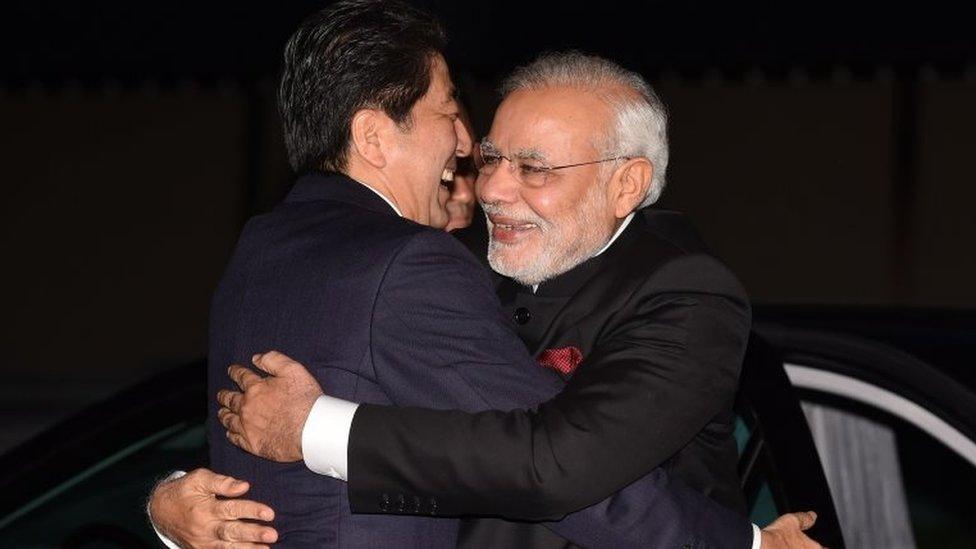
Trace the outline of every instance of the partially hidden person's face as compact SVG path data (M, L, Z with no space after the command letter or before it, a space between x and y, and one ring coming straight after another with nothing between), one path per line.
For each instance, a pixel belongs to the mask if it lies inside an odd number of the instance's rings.
M453 182L450 186L450 195L446 204L449 220L445 229L451 231L467 227L472 223L476 199L475 190L475 183L478 175L477 148L478 144L474 142L471 156L465 157L458 157Z
M541 186L527 185L520 181L510 162L502 159L489 175L483 170L477 181L477 194L488 219L489 235L488 261L494 270L528 285L538 283L568 270L592 256L608 241L616 225L616 219L605 181L601 180L601 164L594 164L550 171ZM553 86L535 90L519 90L508 95L497 110L487 141L496 151L508 158L523 158L530 165L556 166L589 162L600 159L612 111L605 101L586 91L564 86Z
M459 108L446 62L438 53L432 61L430 84L426 93L412 108L410 125L401 132L397 141L397 149L390 161L395 163L398 175L404 179L413 201L421 211L426 213L429 226L443 228L447 225L449 216L446 207L450 192L442 182L453 180L457 156L465 157L471 154L472 138L459 116Z
M481 164L477 141L473 142L471 148L471 154L465 157L457 156L457 164L453 182L450 186L450 196L446 205L449 216L449 220L445 230L450 231L467 227L472 223L476 199L475 184ZM461 119L469 135L474 136L473 125L463 105L461 105Z

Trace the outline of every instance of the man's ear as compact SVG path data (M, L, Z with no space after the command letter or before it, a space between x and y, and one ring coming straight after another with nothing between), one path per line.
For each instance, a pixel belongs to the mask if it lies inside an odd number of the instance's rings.
M382 139L385 123L388 119L383 112L372 109L361 109L354 114L351 125L351 135L352 153L362 158L365 162L378 169L385 167L387 160L384 153Z
M635 209L646 196L651 183L654 168L652 163L647 158L632 158L617 169L611 181L611 202L614 208L615 217L622 220Z

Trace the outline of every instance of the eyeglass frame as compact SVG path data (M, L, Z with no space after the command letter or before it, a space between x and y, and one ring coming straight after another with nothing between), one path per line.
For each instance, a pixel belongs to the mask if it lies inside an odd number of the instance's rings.
M485 151L486 143L492 147L492 154L487 156L496 156L500 159L507 160L511 166L510 171L514 173L517 180L521 183L525 184L516 166L521 166L521 158L517 158L514 160L508 156L502 154L496 150L490 140L485 138L480 141L478 149L481 161L478 169L479 173L489 165L485 160ZM547 180L550 172L567 168L577 167L602 163L620 160L630 160L636 157L628 156L616 156L592 161L553 166L544 165L533 167L543 174ZM493 168L491 173L495 173ZM543 162L537 159L538 162Z

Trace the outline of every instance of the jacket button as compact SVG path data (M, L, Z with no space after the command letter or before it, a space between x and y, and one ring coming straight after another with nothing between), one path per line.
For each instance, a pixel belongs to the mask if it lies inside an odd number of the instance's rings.
M430 515L436 515L437 513L437 502L435 498L431 497L429 499Z
M421 506L422 504L421 499L420 497L415 495L413 498L413 507L411 511L415 514L419 514L421 510Z
M389 494L383 493L381 497L379 509L383 512L388 512L390 505L390 499Z
M406 502L405 497L402 493L398 496L397 503L397 511L398 513L402 513L404 512L406 507Z
M531 318L531 315L529 310L523 307L520 307L515 310L514 315L514 319L517 324L523 325L529 322Z

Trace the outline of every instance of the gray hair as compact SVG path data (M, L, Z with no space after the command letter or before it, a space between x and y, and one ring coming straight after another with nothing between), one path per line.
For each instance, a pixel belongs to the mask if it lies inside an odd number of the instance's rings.
M603 141L607 156L647 157L653 167L652 180L647 194L638 207L642 208L656 202L664 188L668 160L667 111L662 101L642 76L606 59L573 51L543 54L532 62L516 69L503 83L500 90L503 96L518 90L541 88L560 85L593 90L599 93L610 87L620 86L631 89L637 95L602 93L614 112L614 121Z

